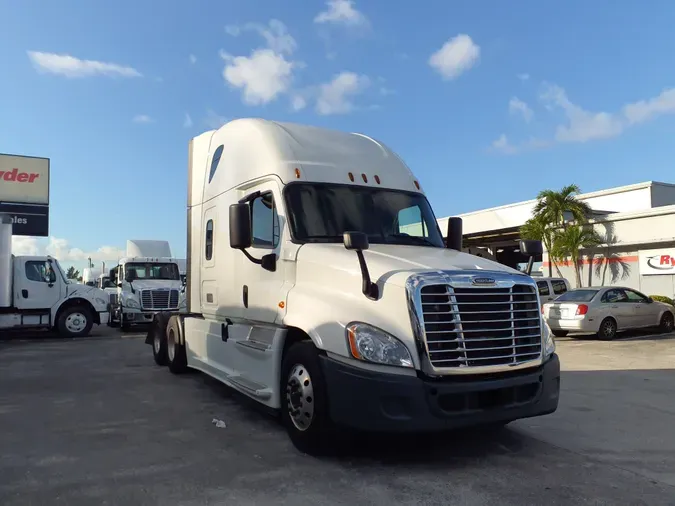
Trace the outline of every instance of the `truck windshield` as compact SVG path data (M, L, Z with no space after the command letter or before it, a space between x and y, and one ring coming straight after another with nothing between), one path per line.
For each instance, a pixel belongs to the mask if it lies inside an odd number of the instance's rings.
M354 231L366 233L371 244L395 244L444 248L444 242L431 208L425 196L418 193L378 188L331 184L292 183L285 188L285 196L289 217L289 223L294 239L301 242L342 242L344 231Z
M163 280L180 280L178 266L174 263L142 263L134 262L125 264L125 272L128 273L134 270L135 274L134 278L140 280L144 279Z

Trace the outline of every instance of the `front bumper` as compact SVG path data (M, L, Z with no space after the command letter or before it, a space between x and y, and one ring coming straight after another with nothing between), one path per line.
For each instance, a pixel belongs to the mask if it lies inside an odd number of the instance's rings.
M560 383L560 365L558 356L554 354L538 369L510 372L473 378L468 375L448 377L438 380L368 371L322 356L322 368L326 380L331 418L335 423L361 430L389 432L419 432L444 430L500 422L505 422L553 413L558 407Z
M108 311L100 311L98 312L100 324L103 325L108 324L110 320L110 312Z

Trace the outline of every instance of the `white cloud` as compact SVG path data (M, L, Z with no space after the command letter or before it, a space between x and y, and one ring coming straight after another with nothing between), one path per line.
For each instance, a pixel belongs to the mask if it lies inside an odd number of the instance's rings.
M295 111L299 111L305 108L307 104L307 103L306 99L302 96L300 95L296 95L292 97L291 102L291 108Z
M522 81L526 81L530 79L530 75L527 73L522 73L517 75L518 79L519 79Z
M324 11L320 12L314 19L314 23L322 24L326 23L341 24L351 26L364 25L368 23L366 16L355 8L353 0L328 0L326 4L328 8Z
M190 128L193 126L193 122L191 116L187 113L186 112L183 126L186 128Z
M243 27L244 30L254 30L265 39L266 47L253 50L249 56L233 56L221 50L221 56L226 63L223 72L223 79L233 87L242 90L242 100L249 105L262 105L273 101L280 95L289 91L293 80L293 70L302 66L299 62L291 61L285 57L295 51L297 44L282 22L273 19L265 26L258 24L248 24Z
M663 90L658 96L647 100L643 100L630 104L624 105L622 113L630 125L642 123L664 114L671 114L675 113L675 88Z
M515 115L521 115L525 122L530 122L532 119L534 114L531 108L523 101L516 97L512 97L509 102L509 110L510 114Z
M226 25L225 30L228 35L236 37L237 36L241 33L241 30L239 26L235 25Z
M132 67L111 63L92 60L83 60L67 54L59 54L31 51L27 52L29 58L37 69L41 71L60 75L71 78L76 78L89 77L97 75L103 75L111 77L123 77L127 78L136 77L142 77L141 73Z
M316 105L317 112L322 115L339 114L344 114L354 110L354 105L350 99L354 96L362 92L371 83L367 76L361 75L351 72L342 72L334 77L330 82L321 85Z
M550 146L551 142L533 137L522 143L515 145L511 143L505 134L501 134L491 145L491 150L505 154L510 155L532 150L541 149Z
M234 57L222 53L223 58L227 63L223 71L223 78L232 86L242 90L242 100L249 105L258 105L265 104L275 99L290 88L294 63L285 59L283 55L270 49L257 49L249 57L241 56Z
M460 34L449 40L437 51L432 54L428 61L429 65L434 69L446 80L451 80L456 78L466 71L473 67L478 61L480 57L480 47L474 43L470 36L464 34Z
M152 123L154 120L150 117L147 115L140 114L142 115L137 115L131 120L135 123L139 123L143 124Z
M191 64L195 64L197 61L197 59L195 55L194 54L190 54L189 56L189 60Z
M558 126L555 133L555 140L559 142L583 142L614 137L622 133L625 125L621 117L605 112L590 112L571 102L568 98L564 89L555 85L546 85L540 97L543 102L551 107L562 109L567 119L566 123Z
M217 129L219 128L228 121L228 118L220 115L213 111L213 110L209 109L204 120L204 123L208 129Z
M511 144L505 134L501 134L491 145L492 149L501 152L505 154L514 154L517 152L517 148Z
M12 241L12 253L16 255L23 255L38 256L49 255L57 259L62 263L67 262L75 262L84 261L91 258L92 262L111 261L116 261L125 255L125 250L114 246L103 246L93 251L87 251L80 248L72 247L66 239L53 237L49 237L48 241L32 237L13 236Z

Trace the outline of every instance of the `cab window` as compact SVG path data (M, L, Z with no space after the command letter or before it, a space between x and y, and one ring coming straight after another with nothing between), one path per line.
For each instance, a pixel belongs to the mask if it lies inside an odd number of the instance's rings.
M39 261L28 261L25 265L25 275L28 280L37 282L54 283L56 280L56 276L54 270L49 266L47 262Z
M546 281L538 281L537 284L540 296L546 296L550 295L550 292L548 284Z
M414 206L399 210L397 218L397 226L393 233L417 237L428 237L428 232L426 228L426 224L422 218L422 211L418 206Z
M259 248L275 249L278 245L280 232L279 227L279 222L274 197L271 191L258 196L251 204L252 224L252 246Z

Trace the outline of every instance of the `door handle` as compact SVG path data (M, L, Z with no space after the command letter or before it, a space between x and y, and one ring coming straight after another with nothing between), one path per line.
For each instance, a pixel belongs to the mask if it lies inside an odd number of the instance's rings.
M22 294L23 298L28 298L28 290L24 289L22 289Z
M618 308L620 306L615 305L612 305L611 308L614 309Z

